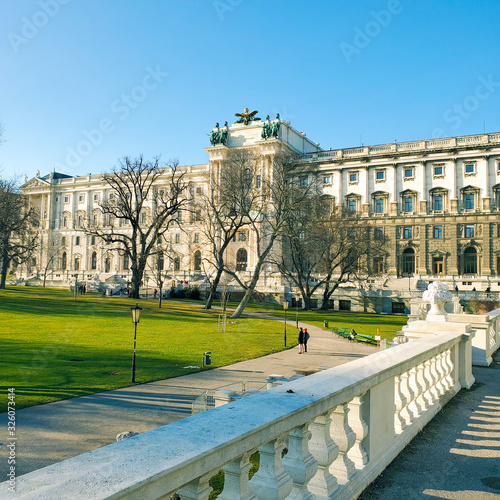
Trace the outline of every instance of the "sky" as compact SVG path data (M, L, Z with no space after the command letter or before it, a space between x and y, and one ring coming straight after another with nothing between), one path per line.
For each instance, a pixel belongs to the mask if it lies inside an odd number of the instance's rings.
M215 123L234 122L234 114L246 108L258 110L261 118L278 114L325 149L331 149L500 131L500 38L498 34L500 7L498 0L362 0L358 1L228 0L3 0L4 9L0 21L0 122L4 127L0 150L0 177L45 175L54 170L74 176L109 171L122 156L161 157L161 161L178 160L182 166L208 162L209 133Z

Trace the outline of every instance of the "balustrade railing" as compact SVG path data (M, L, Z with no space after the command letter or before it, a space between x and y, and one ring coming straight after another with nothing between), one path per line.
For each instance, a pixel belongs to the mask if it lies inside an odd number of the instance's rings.
M220 469L224 471L224 487L218 498L226 500L275 499L348 499L359 495L450 399L463 387L470 387L473 381L471 370L471 335L442 332L288 383L140 435L61 462L18 478L17 489L9 498L60 498L62 491L67 498L120 499L169 498L175 491L182 500L207 500L211 490L209 481ZM260 454L260 465L256 474L249 479L249 457L257 450ZM5 482L0 488L0 497L8 496ZM439 331L446 328L440 323Z

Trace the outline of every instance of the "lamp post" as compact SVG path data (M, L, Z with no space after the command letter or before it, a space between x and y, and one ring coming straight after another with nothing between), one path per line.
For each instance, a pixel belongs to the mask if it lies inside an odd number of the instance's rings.
M142 309L143 308L139 307L136 303L136 306L131 308L132 315L132 319L135 326L134 335L133 359L132 366L132 371L131 382L134 383L135 381L135 371L136 363L135 365L136 353L136 341L137 325L139 322Z
M284 344L285 348L287 344L286 325L287 325L286 320L286 312L288 308L289 304L288 301L284 301L283 303L284 315Z
M296 301L296 328L298 328L298 316L299 304L299 300L301 299L297 298Z

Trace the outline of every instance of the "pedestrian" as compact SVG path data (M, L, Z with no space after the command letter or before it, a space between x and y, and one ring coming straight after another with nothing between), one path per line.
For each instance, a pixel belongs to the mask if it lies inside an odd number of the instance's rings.
M154 289L154 299L156 299L158 291L156 290L158 289Z
M305 328L304 331L304 352L307 352L307 343L310 336L307 330L307 328Z
M356 334L355 329L354 331L354 327L350 332L348 337L349 341L351 341L355 340Z
M299 354L302 354L304 351L304 341L305 335L302 327L301 326L298 337L299 350Z

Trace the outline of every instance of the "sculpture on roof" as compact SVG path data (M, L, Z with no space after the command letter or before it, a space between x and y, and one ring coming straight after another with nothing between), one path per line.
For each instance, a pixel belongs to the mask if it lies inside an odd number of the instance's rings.
M235 116L240 118L234 123L242 123L246 125L248 125L250 122L259 120L261 119L255 116L258 112L257 110L251 111L250 113L248 108L245 108L243 112L244 113L236 113Z

